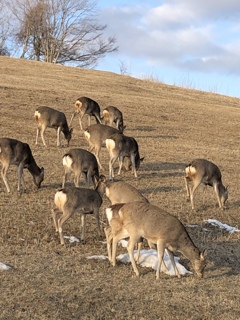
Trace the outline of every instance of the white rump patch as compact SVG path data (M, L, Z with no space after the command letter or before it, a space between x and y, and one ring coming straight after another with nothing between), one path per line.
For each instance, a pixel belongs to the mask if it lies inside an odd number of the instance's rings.
M196 174L196 168L192 166L188 166L188 168L187 166L185 170L186 174L190 174L188 173L192 174Z
M109 112L107 110L103 110L103 115L104 117L109 115Z
M41 116L41 115L37 109L34 114L35 118L40 118Z
M115 146L115 141L111 139L106 139L106 148L110 151L114 149L116 145Z
M109 224L110 222L111 221L113 216L113 212L111 208L106 208L106 214Z
M62 209L65 204L67 200L67 196L66 193L65 193L62 191L57 191L54 198L54 202L58 209L62 211Z
M71 168L71 166L73 162L72 158L68 155L66 156L64 156L63 159L63 166L65 166L69 168Z
M89 142L90 138L90 133L88 131L84 131L84 135L85 137Z
M78 100L75 102L75 105L76 109L81 109L82 105L82 102Z

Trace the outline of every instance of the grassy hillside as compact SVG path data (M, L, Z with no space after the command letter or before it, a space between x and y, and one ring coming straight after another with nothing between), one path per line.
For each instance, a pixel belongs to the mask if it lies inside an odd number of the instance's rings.
M12 193L8 195L0 178L0 261L12 265L11 271L0 271L2 294L0 305L0 319L82 319L202 319L239 319L238 299L240 292L238 285L240 278L239 272L240 254L240 233L231 233L205 223L205 220L212 218L240 229L239 197L240 158L239 143L240 99L194 90L190 90L116 74L4 57L0 57L0 137L11 137L29 143L38 165L45 167L45 179L40 190L36 190L29 172L25 173L27 191L21 194L17 192L16 168L12 166L7 175ZM139 178L134 178L130 172L124 172L120 178L137 187L151 202L160 206L176 216L185 224L195 244L200 248L206 248L208 262L204 279L200 281L193 275L180 279L162 274L161 280L156 281L154 271L139 267L141 278L135 278L131 266L119 263L114 269L107 261L86 259L91 255L107 255L106 245L98 240L95 219L87 216L86 244L76 244L61 247L50 215L54 194L61 185L63 173L61 158L68 149L62 136L63 148L56 148L56 132L48 128L45 135L48 148L43 147L42 142L35 146L36 126L33 116L35 109L42 104L64 111L69 121L74 109L74 102L81 96L87 96L97 101L102 109L110 104L118 107L123 113L126 126L126 135L133 136L139 144L140 154L144 159L139 171ZM210 187L205 190L205 206L202 205L203 191L200 187L196 196L196 212L192 211L187 201L183 177L185 165L195 157L206 158L216 163L222 171L224 185L229 185L228 209L222 211L218 209L214 192ZM69 147L88 148L76 118L73 122L74 133ZM80 218L76 215L63 226L64 234L80 237ZM102 173L108 176L109 155L104 147L100 155L105 168ZM109 203L105 197L101 213L102 224L106 222L104 210ZM180 255L185 266L190 269L189 261ZM127 250L119 247L119 253ZM83 119L86 127L88 119ZM188 224L197 226L188 228Z

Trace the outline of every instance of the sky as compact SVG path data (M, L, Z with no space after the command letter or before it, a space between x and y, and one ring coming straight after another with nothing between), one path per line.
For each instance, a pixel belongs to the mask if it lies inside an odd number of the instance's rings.
M113 36L117 39L118 52L107 54L105 58L100 60L96 69L114 72L120 74L127 74L137 78L153 80L173 85L231 96L240 97L240 0L234 0L158 0L139 1L133 0L98 0L97 4L98 10L98 21L102 24L106 24L105 36Z

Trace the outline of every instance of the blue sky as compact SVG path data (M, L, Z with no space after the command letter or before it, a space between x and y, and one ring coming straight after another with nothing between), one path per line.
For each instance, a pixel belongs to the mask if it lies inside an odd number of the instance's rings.
M99 22L107 25L105 36L114 36L117 40L118 52L109 54L105 58L100 60L96 69L121 73L122 68L125 73L135 77L145 79L154 79L169 84L232 96L240 97L240 0L174 0L158 1L154 0L142 1L98 0L97 4Z

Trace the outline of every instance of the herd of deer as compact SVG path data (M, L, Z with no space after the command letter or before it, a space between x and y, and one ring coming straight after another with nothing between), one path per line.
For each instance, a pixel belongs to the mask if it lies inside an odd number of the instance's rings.
M85 241L85 226L86 214L92 213L96 219L99 236L102 235L99 218L99 210L102 204L104 193L112 204L106 209L108 225L104 230L106 236L109 261L115 266L117 244L119 240L129 238L127 247L134 272L139 275L133 255L134 246L138 244L137 263L139 260L140 250L144 237L151 248L156 245L158 253L158 266L155 278L159 278L162 262L165 266L163 258L164 250L168 253L177 276L180 277L173 256L173 251L179 251L189 259L197 275L202 278L206 262L203 250L202 252L195 246L182 223L176 217L153 205L133 186L123 181L113 181L114 175L113 165L118 158L119 166L118 174L120 176L124 158L128 159L126 168L132 168L135 178L141 162L137 141L132 137L126 136L123 132L125 128L122 112L115 107L111 106L104 109L101 117L99 104L88 97L80 97L75 104L76 110L72 115L69 126L64 113L46 106L38 107L34 115L37 125L36 145L40 133L44 146L46 146L44 135L46 128L55 128L57 132L57 146L61 146L60 135L62 131L68 146L72 136L72 130L70 126L74 117L79 114L79 124L82 131L82 117L87 114L89 118L88 127L84 131L84 135L89 144L89 151L79 148L71 149L64 155L62 160L64 171L62 189L56 192L54 199L55 207L52 211L52 216L56 230L59 234L61 244L64 245L64 239L62 226L76 211L81 214L82 227L81 240ZM6 176L9 165L16 165L18 174L18 191L25 186L23 176L23 169L27 168L32 176L35 184L39 188L44 178L44 168L38 167L28 144L11 138L0 138L0 161L2 165L1 175L8 193L10 189ZM219 207L223 208L228 197L227 188L223 186L220 169L213 163L204 159L195 159L185 168L185 180L187 195L190 199L192 209L194 209L194 198L195 192L201 183L213 187L217 197ZM98 175L102 167L100 160L100 149L105 142L110 155L109 168L109 182L104 175ZM66 179L73 172L75 187L65 188ZM87 188L80 188L80 178L83 173ZM95 117L97 123L92 125L90 121L91 116ZM89 188L92 183L95 189Z

